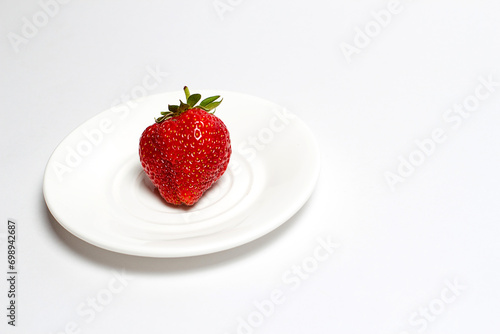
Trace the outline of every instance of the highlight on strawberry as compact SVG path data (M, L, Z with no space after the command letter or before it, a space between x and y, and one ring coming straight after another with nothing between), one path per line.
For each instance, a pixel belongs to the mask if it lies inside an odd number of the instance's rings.
M147 127L142 134L139 143L139 155L142 166L145 172L166 202L176 205L194 205L202 196L226 171L232 152L229 133L224 123L213 113L222 101L218 95L206 98L200 102L201 94L191 94L188 88L184 87L186 102L180 101L180 105L168 105L168 111L163 111L153 124Z

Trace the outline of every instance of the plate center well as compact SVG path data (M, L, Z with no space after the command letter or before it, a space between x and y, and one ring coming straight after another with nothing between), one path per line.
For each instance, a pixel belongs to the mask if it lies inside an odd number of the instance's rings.
M146 234L148 236L159 233L164 237L188 237L207 234L235 224L230 218L238 214L240 204L251 193L253 180L252 166L236 153L232 155L228 168L224 174L202 197L194 206L175 206L167 203L160 195L143 170L136 156L131 157L123 164L119 166L112 183L112 195L113 207L118 211L117 215L133 216L135 220L124 219L117 223L121 229L131 235L138 236Z

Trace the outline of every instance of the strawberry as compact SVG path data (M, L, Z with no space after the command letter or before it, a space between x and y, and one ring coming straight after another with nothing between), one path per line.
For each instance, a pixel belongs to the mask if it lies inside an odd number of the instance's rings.
M168 111L161 112L161 117L155 119L155 123L146 128L142 134L139 145L139 154L142 167L163 198L169 203L176 205L193 205L200 199L204 192L212 186L223 174L227 168L232 151L230 141L229 133L225 125L218 117L213 114L214 110L223 100L215 101L221 96L214 96L205 99L196 105L201 98L200 94L190 94L189 89L185 86L186 103L180 101L180 105L168 105Z

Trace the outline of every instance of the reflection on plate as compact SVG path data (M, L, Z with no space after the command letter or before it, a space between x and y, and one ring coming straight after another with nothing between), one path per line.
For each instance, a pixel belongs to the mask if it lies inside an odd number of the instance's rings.
M115 252L150 257L179 257L206 254L224 250L255 240L283 224L302 207L312 193L319 171L319 152L313 136L304 123L284 108L263 99L232 92L200 91L203 96L222 95L225 101L217 108L216 115L224 121L230 133L233 151L228 169L218 182L192 207L179 207L166 204L142 170L138 156L138 142L142 132L166 106L184 93L179 91L155 95L107 110L90 119L68 135L55 150L49 160L45 172L43 190L48 208L59 223L76 236L92 244Z

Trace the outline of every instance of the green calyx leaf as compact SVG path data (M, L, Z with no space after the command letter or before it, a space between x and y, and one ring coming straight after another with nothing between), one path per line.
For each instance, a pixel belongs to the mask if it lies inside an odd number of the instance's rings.
M201 98L201 95L199 94L193 94L192 96L191 94L187 100L187 103L191 108L195 106Z
M222 101L222 99L219 101L208 103L207 105L200 107L203 109L207 111L210 111L214 109L218 106L219 106Z
M190 109L199 108L211 113L215 112L215 108L219 106L223 99L215 101L220 98L220 95L210 97L206 98L199 103L199 105L195 105L201 100L201 94L191 94L187 86L183 88L185 94L186 100L186 104L180 100L180 105L168 105L168 111L161 112L161 116L155 119L156 123L160 123L170 118L177 116Z
M209 97L205 99L201 102L200 101L200 106L203 107L205 107L210 103L216 100L221 96L219 95L215 96Z

